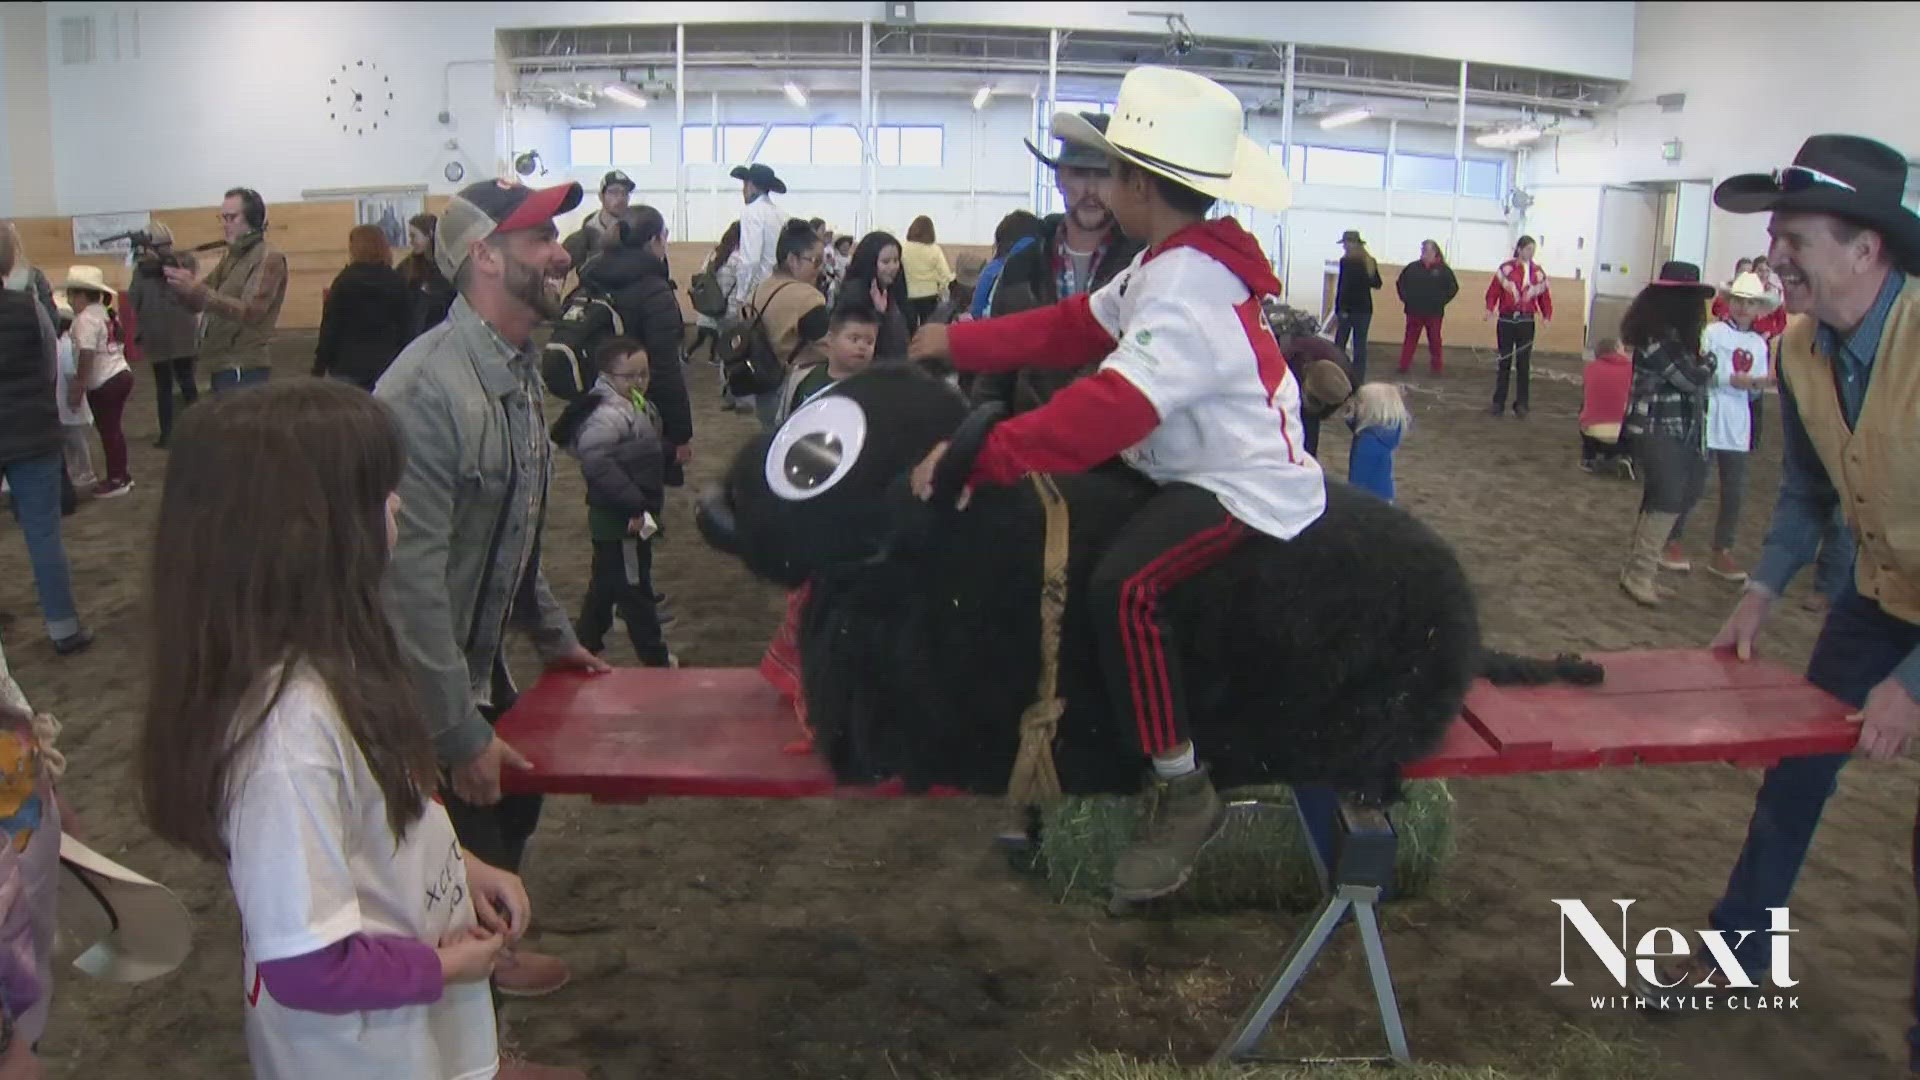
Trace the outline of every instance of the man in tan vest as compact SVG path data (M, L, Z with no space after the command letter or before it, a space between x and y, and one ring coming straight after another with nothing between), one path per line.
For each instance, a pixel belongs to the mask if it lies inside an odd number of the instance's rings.
M199 348L200 362L208 369L213 390L265 380L270 372L269 344L286 295L289 268L284 254L266 244L267 207L259 193L246 187L227 191L218 215L229 247L218 265L201 282L189 269L167 268L167 281L194 308L205 313Z
M1716 204L1733 213L1771 212L1769 260L1783 281L1785 306L1793 318L1783 340L1780 364L1784 453L1780 494L1762 554L1743 597L1713 643L1748 659L1769 610L1799 570L1812 561L1836 506L1859 545L1850 583L1833 602L1810 661L1808 679L1858 709L1862 725L1858 753L1876 761L1901 757L1920 734L1920 277L1920 219L1902 205L1908 167L1904 154L1854 135L1820 135L1807 141L1790 168L1733 177L1716 190ZM1752 930L1733 954L1764 992L1771 948L1769 908L1784 908L1846 754L1790 758L1767 771L1742 853L1710 922L1730 942ZM1684 973L1689 989L1709 975L1726 985L1710 958L1698 955L1662 978L1668 988ZM1920 1071L1919 1024L1909 1034L1916 1071Z

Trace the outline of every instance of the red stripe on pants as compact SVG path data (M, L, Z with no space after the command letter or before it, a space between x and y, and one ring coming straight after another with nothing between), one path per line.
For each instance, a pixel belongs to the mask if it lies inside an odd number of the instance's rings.
M1164 650L1158 627L1158 598L1169 588L1212 565L1232 549L1244 533L1245 526L1231 516L1221 524L1196 534L1169 549L1122 583L1120 613L1121 627L1142 748L1150 755L1164 751L1177 743L1178 733Z

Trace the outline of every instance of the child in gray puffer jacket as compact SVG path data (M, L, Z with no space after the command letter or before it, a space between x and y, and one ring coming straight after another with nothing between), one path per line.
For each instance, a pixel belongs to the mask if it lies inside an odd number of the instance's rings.
M593 556L589 589L575 628L581 644L600 655L616 609L627 626L637 660L648 667L678 666L665 644L651 576L651 543L662 511L666 460L658 411L644 396L650 380L649 355L636 340L614 336L594 350L601 375L591 390L570 403L551 429L552 440L578 459L586 483Z

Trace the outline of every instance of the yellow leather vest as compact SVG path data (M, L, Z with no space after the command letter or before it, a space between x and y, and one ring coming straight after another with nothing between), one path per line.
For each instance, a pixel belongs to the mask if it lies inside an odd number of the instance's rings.
M1802 315L1791 321L1782 342L1780 373L1792 390L1805 429L1836 490L1848 524L1859 545L1855 584L1862 596L1876 600L1887 613L1908 621L1920 622L1920 278L1909 278L1891 309L1876 353L1871 380L1855 429L1848 429L1835 381L1833 360L1816 352L1816 320Z

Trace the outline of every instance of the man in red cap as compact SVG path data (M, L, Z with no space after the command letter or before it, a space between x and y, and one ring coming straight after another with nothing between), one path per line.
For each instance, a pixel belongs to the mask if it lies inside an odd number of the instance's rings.
M578 183L540 190L490 180L467 188L452 199L440 219L435 258L459 294L446 320L408 345L381 379L375 394L393 408L406 441L407 467L399 488L402 505L386 592L390 617L414 675L441 764L447 770L444 799L462 845L485 862L517 871L542 807L538 796L501 794L500 770L528 767L524 757L492 733L492 723L511 706L516 690L504 663L503 636L509 624L528 632L548 666L603 672L610 669L582 647L541 572L539 541L550 473L550 451L533 330L559 311L560 287L571 265L552 220L581 202ZM550 993L568 981L568 968L556 958L521 949L503 956L494 978L499 992L523 996ZM502 1070L501 1077L568 1077L515 1065Z

